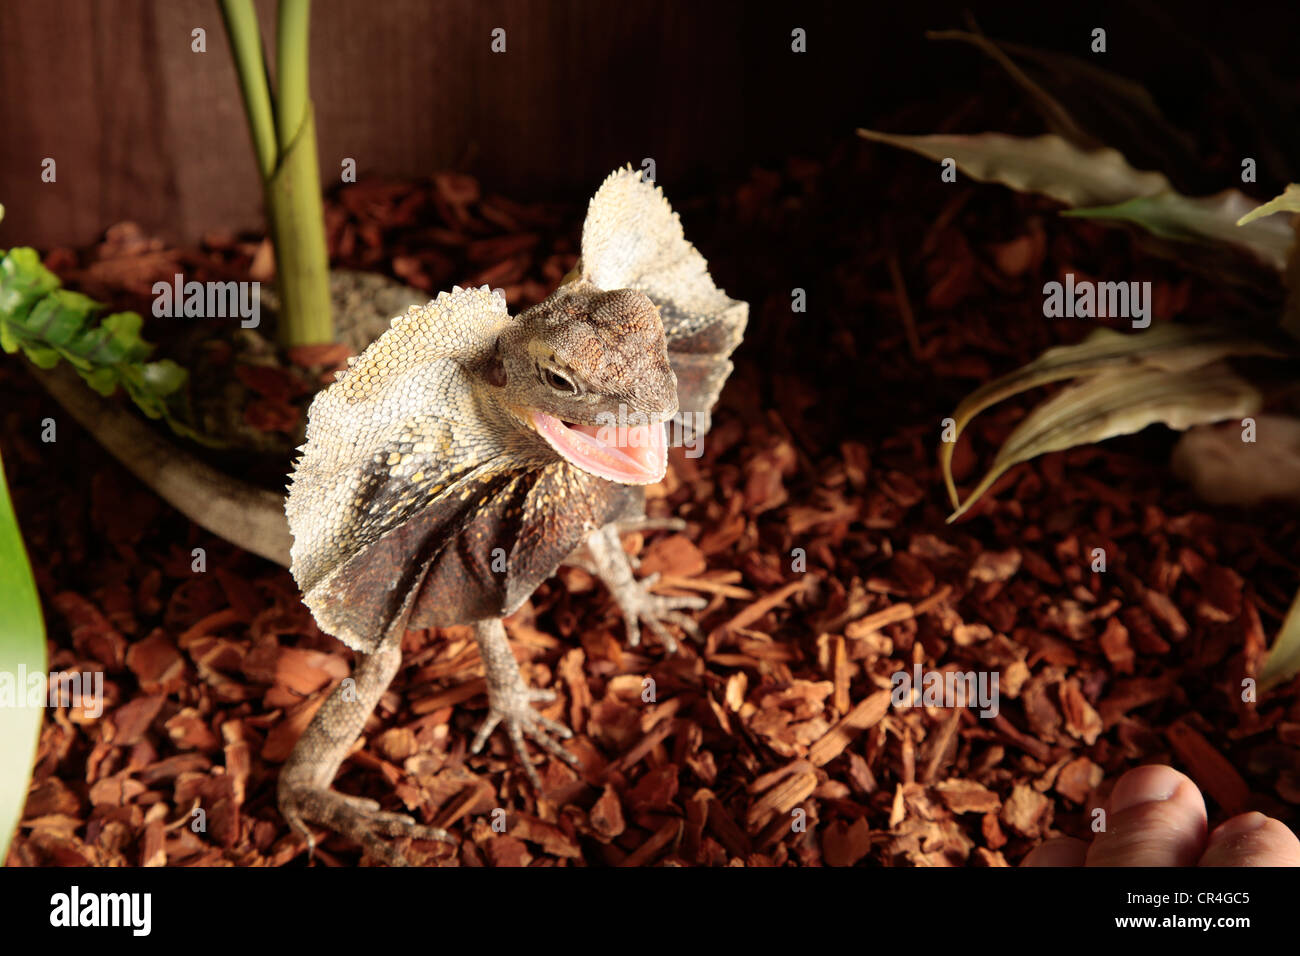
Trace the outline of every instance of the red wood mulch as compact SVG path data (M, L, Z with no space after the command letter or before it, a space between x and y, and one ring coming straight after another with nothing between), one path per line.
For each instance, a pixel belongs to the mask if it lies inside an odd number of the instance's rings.
M1087 836L1091 813L1127 767L1164 760L1189 773L1207 794L1213 819L1254 807L1296 823L1300 792L1300 703L1296 681L1255 704L1241 702L1241 677L1254 673L1296 584L1300 545L1295 515L1243 515L1201 507L1165 470L1170 438L1157 431L1017 467L969 519L950 527L935 458L941 420L974 385L1088 329L1085 323L1044 321L1038 289L1058 273L1154 277L1159 319L1241 308L1229 291L1136 253L1124 234L1057 219L1050 205L984 186L935 189L932 171L852 142L819 161L793 161L704 202L678 202L692 240L710 256L721 285L752 302L750 333L701 460L674 457L668 480L652 492L652 513L684 516L688 532L627 539L665 586L712 599L699 616L708 640L667 658L658 647L628 649L618 613L603 590L582 572L563 570L509 624L527 679L561 694L546 712L572 726L582 771L546 761L544 799L531 793L500 733L480 758L465 753L485 704L478 654L465 628L408 634L406 663L337 783L456 832L461 844L410 846L412 861L467 864L1008 865L1054 832ZM10 864L301 865L307 856L275 810L275 773L314 709L350 668L350 652L315 628L287 572L236 550L171 511L96 447L11 360L0 366L4 455L45 605L53 667L105 670L107 701L101 719L62 709L49 713L23 823ZM472 178L447 174L419 184L365 184L347 189L328 208L331 247L339 264L386 271L431 292L455 283L504 286L516 308L540 299L573 263L582 205L532 208L482 194ZM123 226L97 251L54 250L47 259L77 286L140 309L151 282L182 262L189 278L269 273L263 245L217 235L201 250L172 250ZM914 665L1000 673L1000 712L889 706L890 676ZM987 413L958 448L958 478L967 485L1028 407L1019 401ZM328 837L316 855L325 864L357 862L356 846ZM59 421L58 443L41 444L39 421ZM791 314L791 289L806 289L808 312ZM193 547L207 549L207 573L190 570ZM507 832L493 832L491 810L507 809ZM1091 571L1094 548L1106 550L1107 572ZM206 831L191 829L192 808L206 811ZM296 416L305 399L281 396Z

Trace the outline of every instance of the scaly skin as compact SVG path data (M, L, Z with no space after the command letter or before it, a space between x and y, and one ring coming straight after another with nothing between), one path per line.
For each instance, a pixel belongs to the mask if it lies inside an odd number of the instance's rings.
M719 291L661 192L628 168L611 175L592 199L583 232L581 261L566 282L544 301L513 319L495 292L458 288L404 314L312 403L305 444L285 506L294 538L292 571L319 626L356 650L355 695L336 690L318 711L281 772L278 798L287 821L310 838L306 822L324 825L357 841L381 861L401 862L401 854L381 836L446 839L445 833L331 789L332 780L400 664L400 640L405 629L472 623L488 684L488 715L472 743L476 753L496 726L503 725L535 789L541 784L523 745L526 737L571 765L575 759L557 742L572 734L532 708L554 694L526 687L500 620L514 612L563 561L582 563L605 582L624 614L631 644L637 644L644 621L671 652L676 644L665 622L695 633L694 622L679 610L702 607L702 599L652 595L653 578L638 582L617 536L631 521L648 525L640 485L662 478L664 449L654 429L680 411L701 434L731 368L729 356L742 337L748 307ZM631 427L609 433L610 415Z
M471 746L471 753L479 753L488 737L498 724L504 722L509 738L532 785L540 792L542 788L538 775L526 752L523 737L527 736L548 751L572 766L577 766L577 759L547 734L553 734L563 739L573 737L569 729L532 709L533 702L551 702L557 697L554 691L530 688L525 684L511 649L501 619L493 618L474 623L474 631L487 676L489 715L480 726Z
M401 665L400 639L386 641L374 654L358 654L351 688L344 682L327 698L301 737L281 771L278 783L278 800L281 812L294 830L306 837L310 848L316 843L304 821L321 823L357 841L378 858L393 865L404 865L404 857L379 835L450 841L448 833L438 828L421 825L403 814L383 812L375 801L338 793L329 786L373 709Z
M623 614L628 634L628 644L635 647L640 644L642 620L648 624L668 653L676 653L677 642L664 625L668 623L676 624L693 637L699 637L699 628L693 618L679 612L683 609L697 610L706 606L708 601L699 597L672 597L652 594L651 589L659 577L658 572L640 581L635 578L632 558L622 549L619 534L626 522L614 522L588 535L584 543L585 554L580 552L568 561L599 577L610 591Z

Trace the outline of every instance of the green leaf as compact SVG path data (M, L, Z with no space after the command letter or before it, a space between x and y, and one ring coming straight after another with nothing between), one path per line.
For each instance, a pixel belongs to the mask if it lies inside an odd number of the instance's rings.
M24 317L34 303L60 286L59 279L41 263L37 252L29 247L11 249L0 261L0 319L18 320Z
M1287 256L1284 278L1287 294L1281 327L1294 338L1300 339L1300 242L1291 243ZM1282 194L1243 215L1238 221L1239 226L1253 223L1260 218L1280 212L1300 212L1300 185L1290 184Z
M62 289L57 289L47 294L35 303L26 317L13 323L18 327L18 334L26 339L57 347L68 347L79 336L98 309L98 305L90 298L82 294Z
M1260 670L1259 679L1260 689L1265 690L1291 679L1300 671L1300 593L1298 593L1285 618L1273 646Z
M1244 214L1237 221L1237 226L1244 226L1260 218L1284 211L1291 212L1300 212L1300 185L1292 183L1287 186L1284 193Z
M109 315L94 329L87 332L76 350L96 365L131 364L140 362L152 352L153 346L140 337L143 320L137 313L123 312Z
M187 371L170 359L164 359L156 362L146 363L141 366L142 379L152 393L162 396L170 395L183 388L187 380Z
M1161 173L1135 170L1116 149L1082 150L1058 136L1049 134L1028 138L999 134L906 136L859 129L861 137L913 151L938 162L950 157L963 172L977 181L1001 183L1018 191L1039 193L1073 207L1119 203L1138 196L1153 195L1173 188L1167 178Z
M1025 138L1001 134L904 136L859 129L859 136L914 151L937 161L950 157L964 173L979 181L1000 183L1022 192L1036 192L1075 208L1063 215L1100 220L1132 222L1160 237L1173 240L1233 244L1281 272L1294 235L1287 223L1271 221L1252 223L1245 229L1237 229L1237 220L1250 211L1253 201L1237 190L1228 190L1213 196L1190 198L1178 194L1163 173L1135 170L1116 149L1082 150L1056 134Z
M1184 371L1150 367L1118 368L1102 372L1066 388L1037 406L1005 441L988 472L947 520L953 521L966 512L1010 467L1042 455L1137 432L1156 422L1178 429L1254 414L1262 404L1261 394L1223 363L1215 363L1189 375Z
M1288 250L1294 240L1294 233L1289 224L1281 220L1255 220L1254 201L1238 190L1227 190L1211 197L1187 198L1172 191L1136 198L1117 204L1064 211L1063 216L1131 222L1162 238L1180 241L1223 243L1239 246L1279 272L1285 269Z
M175 433L214 446L187 423L191 420L186 390L187 372L173 361L146 362L154 347L140 336L144 320L135 312L117 312L95 321L103 306L86 296L60 287L58 277L44 267L33 249L17 248L0 258L0 347L11 353L20 349L38 368L51 369L61 360L71 364L92 389L107 398L120 386L147 417L164 419Z
M953 440L941 443L939 454L941 469L953 507L959 506L959 498L951 472L951 463L957 439L974 417L994 404L1033 388L1059 381L1125 368L1147 368L1184 373L1231 355L1261 355L1281 357L1290 354L1287 349L1239 325L1216 324L1188 325L1165 323L1137 333L1127 334L1104 328L1095 331L1079 344L1051 348L1028 364L977 389L960 402L952 416L955 423Z
M108 367L103 367L82 373L82 377L93 390L105 397L111 396L116 389L119 377L118 370Z
M4 861L10 841L19 821L26 799L42 715L41 707L14 706L20 698L26 704L26 686L16 686L19 674L47 674L48 670L43 622L35 584L0 463L0 681L13 681L15 698L0 705L0 865Z
M22 346L23 352L33 364L42 369L49 369L58 364L60 353L55 349L32 343L24 343Z

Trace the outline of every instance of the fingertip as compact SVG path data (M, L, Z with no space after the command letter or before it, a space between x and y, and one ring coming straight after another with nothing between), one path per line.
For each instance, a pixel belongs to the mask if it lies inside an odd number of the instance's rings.
M1204 800L1199 790L1190 778L1168 766L1150 765L1131 770L1122 777L1113 790L1105 828L1090 847L1087 856L1087 866L1190 866L1196 864L1205 845L1207 818Z
M1210 867L1300 867L1300 838L1284 824L1259 812L1251 812L1234 817L1218 827L1210 835L1206 850L1199 865Z
M1061 837L1049 840L1034 848L1021 862L1020 867L1082 867L1085 863L1088 847L1087 842L1071 837Z
M1184 774L1167 765L1152 764L1138 767L1125 773L1116 784L1111 794L1109 805L1112 815L1141 804L1167 801L1185 786L1195 793L1196 802L1204 811L1204 803L1193 781Z

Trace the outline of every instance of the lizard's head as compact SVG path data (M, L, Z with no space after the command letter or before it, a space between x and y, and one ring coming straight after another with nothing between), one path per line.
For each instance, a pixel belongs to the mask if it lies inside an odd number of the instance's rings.
M626 484L647 484L661 480L666 470L667 443L663 423L678 411L677 381L669 364L662 322L655 306L645 294L630 290L602 291L581 280L564 285L544 301L526 311L501 335L487 379L502 390L502 398L520 420L568 462L596 476Z

